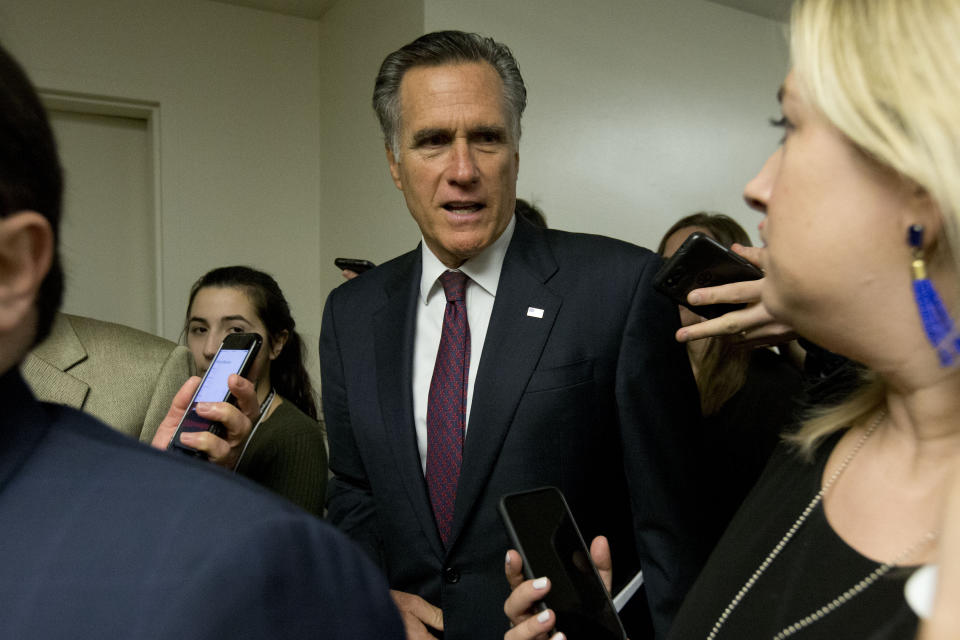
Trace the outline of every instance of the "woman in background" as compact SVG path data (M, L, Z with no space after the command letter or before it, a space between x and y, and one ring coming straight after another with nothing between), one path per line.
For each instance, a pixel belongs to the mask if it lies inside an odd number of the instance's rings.
M254 382L261 413L235 466L236 472L283 496L314 514L322 515L327 477L327 454L310 378L303 364L304 348L288 305L276 281L266 273L244 266L215 268L200 278L190 289L185 325L186 343L195 359L199 376L207 370L224 337L230 332L251 332L260 334L264 341L248 377ZM153 444L165 447L172 434L157 434L165 441Z
M780 91L784 140L744 192L749 204L766 215L760 227L767 249L751 252L767 273L762 281L690 292L691 302L702 303L758 301L753 307L678 331L679 338L771 330L762 319L766 314L822 347L866 365L860 388L837 405L818 410L777 452L721 540L676 617L671 638L833 638L913 638L919 621L905 594L907 578L951 547L940 535L946 498L960 453L960 340L954 321L960 302L960 43L960 4L954 0L797 0L791 23L792 69ZM550 591L518 576L519 558L511 551L506 575L515 588L505 608L516 624L508 638L545 637L555 621L530 616L530 604Z
M782 431L795 422L803 388L801 371L788 359L770 348L745 348L739 336L724 335L686 343L687 351L698 390L703 419L697 443L699 462L691 466L701 477L701 521L698 535L709 542L709 549L718 540L748 493L756 482L779 441ZM735 220L723 214L700 212L681 218L666 232L657 249L659 255L669 259L692 232L701 232L728 248L735 244L745 247L752 246L748 234ZM681 304L679 308L682 327L700 323L705 319Z

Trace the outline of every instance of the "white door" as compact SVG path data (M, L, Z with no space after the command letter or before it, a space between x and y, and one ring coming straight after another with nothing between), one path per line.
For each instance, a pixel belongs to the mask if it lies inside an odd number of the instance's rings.
M49 109L65 175L65 197L60 250L66 276L64 311L131 326L152 333L158 333L156 231L153 190L154 182L150 131L148 119Z

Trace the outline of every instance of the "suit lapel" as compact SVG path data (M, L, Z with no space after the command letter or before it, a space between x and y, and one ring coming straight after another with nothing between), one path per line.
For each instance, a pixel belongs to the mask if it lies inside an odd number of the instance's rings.
M436 527L422 470L414 423L412 397L412 375L413 345L415 338L421 268L421 251L419 246L384 286L385 304L373 317L378 395L383 420L390 447L400 472L400 476L416 516L437 556L442 558L444 554L443 545Z
M67 316L63 314L57 314L50 336L33 350L21 365L23 373L35 395L41 400L62 404L78 409L82 409L89 392L89 385L67 372L73 367L87 359L88 355Z
M451 536L455 540L486 486L522 395L539 359L563 300L544 284L558 268L542 231L517 221L515 232L505 258L477 375L457 492Z

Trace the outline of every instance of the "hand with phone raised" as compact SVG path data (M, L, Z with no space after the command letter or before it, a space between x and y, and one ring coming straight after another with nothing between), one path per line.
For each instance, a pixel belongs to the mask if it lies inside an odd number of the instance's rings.
M235 374L229 376L227 385L236 402L236 406L227 402L201 402L196 405L195 410L200 417L222 424L224 431L223 437L219 437L208 431L180 434L182 443L206 454L211 462L230 469L234 467L245 442L259 413L259 407L253 382ZM158 428L151 445L159 449L167 449L183 417L188 411L201 380L199 376L193 376L185 383L174 397L170 409Z
M761 295L764 278L723 284L719 286L692 289L687 295L687 301L693 311L698 306L718 304L736 304L745 306L699 323L683 327L677 331L676 339L683 343L704 338L726 335L740 335L745 346L778 344L792 340L797 336L792 327L777 321L762 302ZM766 248L748 247L735 243L730 249L762 270Z
M525 580L522 560L520 554L512 549L507 552L505 567L506 578L512 590L504 605L504 610L511 623L511 628L504 636L505 640L582 640L585 639L568 638L562 633L550 634L557 622L554 611L540 606L541 601L549 594L551 586L549 579L544 577ZM598 536L590 544L590 555L608 593L612 583L612 563L609 545L606 537Z

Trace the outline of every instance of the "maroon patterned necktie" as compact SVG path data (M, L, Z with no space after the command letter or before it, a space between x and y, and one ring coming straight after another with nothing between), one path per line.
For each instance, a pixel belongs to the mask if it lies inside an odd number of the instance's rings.
M429 393L427 413L427 460L425 476L436 522L444 546L448 542L461 463L465 421L470 355L470 335L465 302L466 275L458 271L447 271L440 277L447 300L444 315L441 337Z

